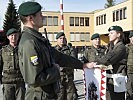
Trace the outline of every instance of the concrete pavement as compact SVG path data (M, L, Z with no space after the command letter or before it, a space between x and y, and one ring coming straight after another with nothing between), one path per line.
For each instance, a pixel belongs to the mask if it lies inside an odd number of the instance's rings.
M78 91L77 91L79 96L78 99L79 100L85 100L84 97L84 89L83 76L83 70L75 70L74 73L74 80L76 87ZM3 100L2 85L1 84L0 87L0 100Z
M84 88L83 75L83 70L78 70L80 69L74 71L74 79L75 85L78 91L77 91L79 96L78 99L79 100L85 100L85 93L84 95L85 91Z

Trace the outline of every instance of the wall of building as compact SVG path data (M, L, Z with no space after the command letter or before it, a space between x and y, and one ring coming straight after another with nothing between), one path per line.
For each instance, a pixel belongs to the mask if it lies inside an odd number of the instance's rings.
M89 32L91 34L87 37L85 37L90 39L90 37L94 32L94 21L93 17L94 19L94 14L92 13L74 12L64 12L64 32L66 35L67 40L73 44L73 46L88 46L90 45L90 41L71 41L70 37L71 39L71 37L70 33L72 32L76 33L77 32L81 33L81 32L85 33ZM58 26L45 26L38 31L43 32L44 32L44 28L48 29L47 30L47 32L59 32L61 31L60 16L61 18L60 13L61 12L57 12L45 11L46 12L42 12L43 16L58 16ZM78 25L80 26L77 26L73 25L75 26L70 26L70 17L75 17L73 18L77 17L81 18L79 17L87 18L85 17L89 18L89 26L82 26ZM56 45L56 41L51 41L52 45ZM74 23L75 25L75 20ZM84 23L85 25L85 20Z
M101 34L106 34L108 33L108 29L110 26L117 25L122 27L124 31L126 31L133 30L133 0L128 0L124 2L116 5L117 6L110 7L101 11L98 12L94 14L94 32L99 32ZM126 18L121 20L115 21L113 23L113 12L116 11L120 10L124 8L126 7ZM101 15L105 14L106 14L106 24L98 25L96 25L96 17Z
M101 44L104 45L108 44L109 41L108 36L108 29L110 26L117 25L122 27L124 31L125 34L130 34L128 33L131 31L133 31L133 0L128 0L126 1L121 3L103 10L96 10L92 12L88 13L90 12L83 13L85 12L64 12L64 32L66 35L67 40L73 44L73 46L81 47L84 46L90 46L91 44L90 40L88 41L73 41L71 40L72 34L71 36L72 31L75 35L76 32L81 33L85 33L89 32L90 33L88 37L88 35L85 37L90 39L90 38L93 33L97 33L101 34ZM41 13L44 15L42 16L58 16L58 25L56 26L45 26L39 30L41 31L39 32L44 32L44 28L48 29L47 30L47 32L55 32L57 33L61 31L60 12L46 11ZM70 26L70 17L75 17L73 18L80 17L78 18L82 17L86 18L87 16L89 19L89 26L84 26L78 25L80 26L75 26L75 20L73 26ZM55 41L51 41L52 45L56 45L56 38ZM55 33L54 37L54 39L56 35ZM115 13L115 17L113 17L114 15ZM127 36L129 35L125 35ZM98 18L100 19L97 19Z

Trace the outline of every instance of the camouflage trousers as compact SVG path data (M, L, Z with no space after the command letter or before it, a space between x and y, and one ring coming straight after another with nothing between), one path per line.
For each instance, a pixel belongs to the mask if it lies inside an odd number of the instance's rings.
M25 100L57 100L56 97L57 99L57 95L48 94L47 95L41 87L36 87L28 86L26 92L25 96ZM51 91L53 91L52 89Z
M133 74L128 74L127 89L127 93L126 96L127 94L126 100L133 100Z
M68 82L62 81L61 84L61 89L59 94L58 92L58 99L56 100L73 100L74 94L76 90L75 85L73 81L73 78L72 80L68 80Z
M3 84L3 100L24 100L25 96L25 84L24 83L20 83L18 84Z

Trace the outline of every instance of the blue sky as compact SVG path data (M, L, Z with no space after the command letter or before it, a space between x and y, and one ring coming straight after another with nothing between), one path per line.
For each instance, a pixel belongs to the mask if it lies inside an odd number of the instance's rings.
M105 4L107 0L63 0L64 12L88 12L98 9L103 9ZM60 0L34 0L38 2L42 5L43 9L41 10L50 11L60 11ZM0 29L2 29L2 25L4 24L2 24L4 19L4 15L6 11L8 4L9 0L1 0L0 7ZM23 1L29 1L27 0L13 0L15 5L16 5L17 10L19 6ZM120 3L121 2L125 0L116 0L116 3Z

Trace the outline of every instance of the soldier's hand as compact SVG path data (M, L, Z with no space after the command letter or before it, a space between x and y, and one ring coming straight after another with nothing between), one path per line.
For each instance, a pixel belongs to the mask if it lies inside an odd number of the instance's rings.
M83 66L83 68L94 68L94 67L96 64L96 62L93 62L89 63L85 63Z

